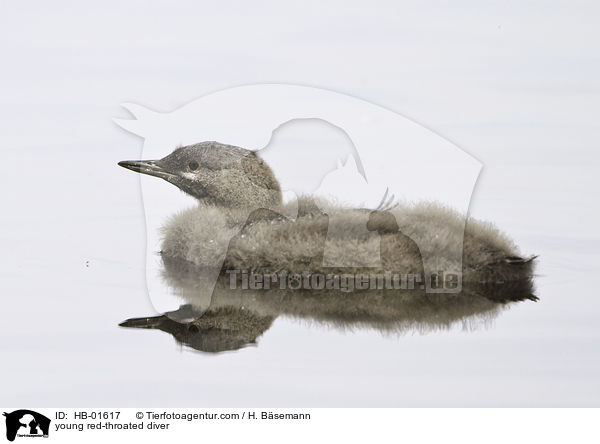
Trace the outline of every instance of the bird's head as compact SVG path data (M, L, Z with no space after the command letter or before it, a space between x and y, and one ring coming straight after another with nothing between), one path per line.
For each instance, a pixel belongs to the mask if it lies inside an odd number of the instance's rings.
M216 142L203 142L196 144L177 148L170 154L159 160L121 161L119 165L133 171L161 178L171 183L186 193L205 203L229 207L243 207L254 208L281 204L281 192L279 184L268 165L252 151Z

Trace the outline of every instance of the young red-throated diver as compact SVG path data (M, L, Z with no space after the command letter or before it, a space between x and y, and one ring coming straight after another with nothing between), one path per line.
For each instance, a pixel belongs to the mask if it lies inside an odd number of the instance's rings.
M327 233L327 217L321 213L314 217L314 206L302 199L297 218L287 218L279 215L285 207L282 203L280 186L269 166L253 151L216 142L204 142L176 149L161 160L123 161L118 165L137 172L162 178L198 200L199 206L176 217L166 226L162 252L164 256L185 260L200 266L217 266L229 246L224 266L234 269L288 270L296 272L350 272L354 270L337 270L315 264L323 251L323 233ZM533 258L525 259L520 257L514 244L494 228L469 219L465 230L460 215L434 204L414 207L401 207L373 214L367 228L380 234L382 259L386 268L398 265L402 272L420 273L423 268L413 240L419 239L418 245L441 257L441 262L450 265L458 258L445 257L444 239L452 239L464 235L462 265L462 282L503 282L531 278ZM375 242L372 238L357 237L356 225L364 222L364 209L333 208L327 208L327 213L338 212L347 222L347 228L338 233L339 255L359 256L368 242ZM391 232L385 228L394 217L398 221ZM244 227L244 231L231 246L228 241Z

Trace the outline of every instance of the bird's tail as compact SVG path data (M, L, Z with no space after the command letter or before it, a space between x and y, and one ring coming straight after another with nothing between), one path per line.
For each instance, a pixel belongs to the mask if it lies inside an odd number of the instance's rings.
M523 258L516 256L509 256L504 259L505 263L512 265L521 265L530 263L538 257L538 255L535 255L528 258Z

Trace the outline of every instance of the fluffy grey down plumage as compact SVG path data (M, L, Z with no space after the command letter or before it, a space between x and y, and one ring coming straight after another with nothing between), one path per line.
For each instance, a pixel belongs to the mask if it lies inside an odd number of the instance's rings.
M369 258L365 251L372 251L373 243L380 243L384 271L401 271L417 273L422 269L421 257L408 253L409 245L393 233L382 233L378 236L364 236L364 210L351 209L320 202L319 206L328 215L341 215L345 223L342 230L338 229L329 244L336 256L342 259L349 258L358 266L351 269L325 267L320 263L328 220L326 215L308 216L295 218L258 219L250 224L246 223L247 212L200 204L171 218L163 228L162 254L167 257L184 260L197 266L214 267L224 262L223 268L268 272L283 270L299 273L344 273L361 271L360 263L368 264ZM533 261L520 259L520 254L515 244L491 224L468 219L465 227L463 218L453 210L431 203L409 206L398 206L388 212L396 218L400 232L419 243L422 255L433 255L439 269L460 269L457 259L449 247L464 234L462 265L463 282L501 282L530 278ZM285 213L290 209L282 207L280 212ZM369 267L370 273L379 271Z

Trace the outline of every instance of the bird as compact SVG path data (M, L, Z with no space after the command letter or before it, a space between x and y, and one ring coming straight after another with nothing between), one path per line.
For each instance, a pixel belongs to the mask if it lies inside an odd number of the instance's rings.
M367 253L378 241L382 264L379 271L423 272L422 257L435 255L438 264L449 269L462 268L462 282L497 285L532 279L535 256L523 257L514 243L491 224L464 217L455 211L436 202L425 202L409 205L391 205L386 194L379 209L349 208L308 196L299 197L297 214L293 214L294 205L283 203L280 185L268 164L254 151L213 141L207 141L179 147L160 160L127 160L118 163L121 167L165 180L197 200L197 206L172 216L162 229L163 239L160 253L164 258L184 261L199 267L242 270L267 273L286 270L298 273L341 273L365 271L360 266L346 267L324 267L321 261L329 216L335 215L344 219L343 229L336 230L335 238L328 240L333 251L342 258L351 257L354 263L368 263ZM448 246L464 235L462 258L452 254ZM367 228L380 236L364 236L365 211L369 214ZM538 300L532 293L528 299Z

